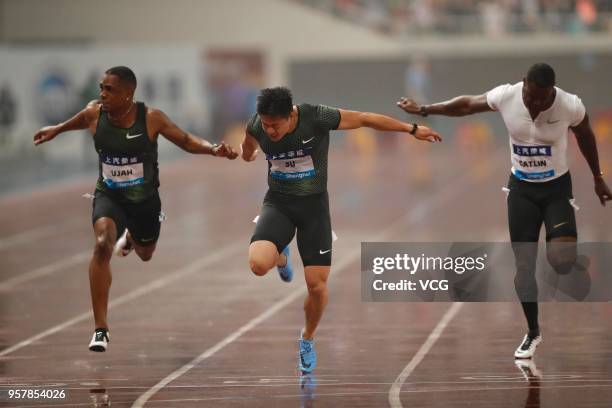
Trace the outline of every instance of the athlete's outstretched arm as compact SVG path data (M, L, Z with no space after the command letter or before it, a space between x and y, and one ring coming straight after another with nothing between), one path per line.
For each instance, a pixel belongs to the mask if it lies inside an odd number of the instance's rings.
M571 128L575 135L579 147L582 154L585 158L589 166L594 177L595 191L602 205L605 206L606 201L612 200L612 195L609 188L605 182L600 168L597 148L595 136L590 125L589 119L587 113L581 123L576 126Z
M487 102L486 94L481 95L465 95L456 97L447 101L436 103L429 105L418 105L414 100L403 97L396 103L399 107L408 113L424 116L431 115L458 116L464 116L482 112L493 111Z
M250 134L247 131L241 145L242 152L241 156L243 160L248 162L253 161L257 157L258 149L259 145L256 139Z
M218 145L214 145L204 139L198 137L181 129L169 119L167 115L158 109L149 109L149 113L151 121L152 127L158 133L185 151L195 154L209 154L218 157L226 157L232 160L236 158L238 154L234 151L232 147L224 142Z
M51 126L46 126L37 131L33 138L34 144L38 145L51 140L61 133L74 130L80 130L88 128L93 118L97 117L99 107L98 105L98 101L94 100L89 103L85 108L68 120L59 124Z
M418 139L433 142L442 140L439 134L425 126L418 125L414 134L412 132L415 125L406 123L385 115L373 113L345 110L340 108L340 122L338 126L338 130L356 129L363 127L367 127L383 131L393 131L410 133L414 135Z

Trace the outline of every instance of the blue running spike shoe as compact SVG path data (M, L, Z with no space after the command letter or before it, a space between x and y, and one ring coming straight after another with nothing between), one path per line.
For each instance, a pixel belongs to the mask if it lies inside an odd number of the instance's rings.
M299 345L299 355L298 368L302 373L307 374L312 372L316 366L317 362L316 352L314 346L314 340L305 340L300 334Z
M276 266L280 277L284 282L291 282L293 275L293 270L290 257L290 250L288 245L283 249L282 253L286 258L286 264L284 267Z

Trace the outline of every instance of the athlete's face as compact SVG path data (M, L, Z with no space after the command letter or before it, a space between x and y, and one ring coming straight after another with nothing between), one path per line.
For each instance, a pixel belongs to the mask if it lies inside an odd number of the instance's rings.
M522 95L525 105L531 110L539 112L548 109L552 104L555 97L555 91L554 86L546 87L538 87L535 83L525 80L523 82L523 88Z
M116 75L105 74L99 85L100 89L100 99L102 106L102 110L111 112L120 110L128 104L130 103L133 97L133 90L119 79Z
M263 115L260 115L261 123L263 128L265 132L272 141L278 141L287 134L290 130L292 123L292 115L287 117Z

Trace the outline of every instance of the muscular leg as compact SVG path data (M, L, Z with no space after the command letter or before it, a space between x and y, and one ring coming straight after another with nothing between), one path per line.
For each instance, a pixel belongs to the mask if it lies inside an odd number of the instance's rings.
M293 222L284 212L280 210L278 205L269 201L264 202L249 248L249 265L252 272L258 276L264 276L269 270L278 266L285 266L287 259L281 252L291 241L295 233L295 226Z
M89 267L90 288L95 324L95 328L108 328L107 319L107 310L109 294L112 278L110 267L110 260L112 256L113 247L117 237L117 228L114 221L110 218L102 217L95 222L93 228L94 228L95 242L93 254Z
M306 323L302 337L307 340L311 340L318 325L328 301L328 293L327 282L330 271L330 266L305 266L305 278L308 290L308 294L304 302L305 320Z
M543 220L543 215L539 207L529 199L511 188L508 200L508 217L510 233L516 264L515 289L520 300L523 311L528 324L530 335L539 335L538 310L537 298L538 292L535 274L537 255L537 244L539 237L539 233Z
M305 326L302 338L306 340L311 340L320 321L328 301L328 293L327 282L330 272L332 244L332 234L329 207L327 195L312 200L306 210L301 213L301 219L297 231L297 243L304 266L305 277L308 293L304 303L305 319Z

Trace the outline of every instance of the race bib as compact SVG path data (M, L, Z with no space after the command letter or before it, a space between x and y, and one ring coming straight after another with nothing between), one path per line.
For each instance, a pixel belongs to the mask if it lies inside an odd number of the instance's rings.
M298 180L311 178L316 174L312 158L310 154L312 148L305 148L295 151L291 151L274 155L266 155L266 158L270 164L270 174L273 178L283 180Z
M555 172L552 161L552 146L548 145L533 145L531 146L519 145L512 143L512 155L513 173L518 179L537 180L541 180L550 178L555 176Z
M144 183L144 169L142 160L137 157L127 157L105 156L101 158L102 176L104 184L109 188L114 189L124 188L139 185Z

